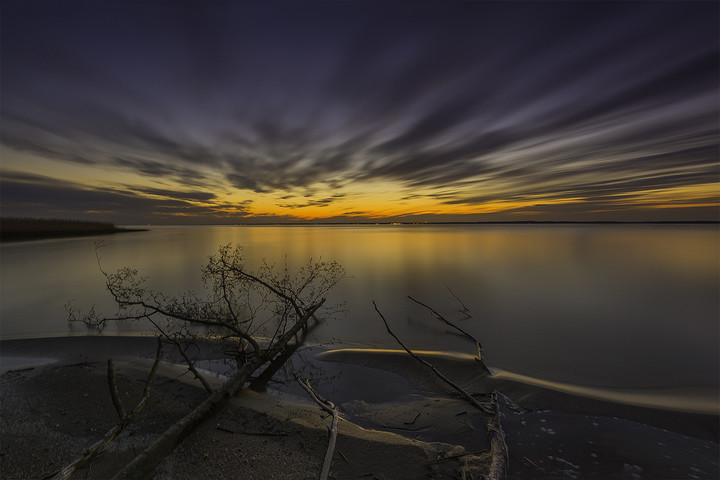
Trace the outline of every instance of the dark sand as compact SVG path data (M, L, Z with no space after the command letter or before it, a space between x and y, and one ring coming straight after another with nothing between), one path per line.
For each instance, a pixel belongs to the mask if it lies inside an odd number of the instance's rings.
M474 395L498 389L530 411L517 412L503 405L502 422L510 453L510 478L709 478L720 478L718 434L718 416L673 412L588 399L503 379L482 377L472 360L435 357L430 360ZM339 405L343 418L330 477L338 479L369 479L462 478L461 468L468 478L480 478L484 462L481 452L488 447L485 416L461 399L415 361L403 355L345 351L322 354L310 349L293 361L325 396ZM0 341L3 374L0 378L0 479L42 478L71 462L115 425L116 415L107 391L106 358L115 359L119 390L129 410L139 401L154 350L153 340L128 337L72 337L74 338ZM245 392L184 441L160 466L153 479L260 478L317 479L327 444L327 419L294 383L271 384L272 393ZM164 363L153 386L151 401L136 420L100 456L72 478L108 478L154 438L205 398L206 392L179 367ZM465 452L479 452L461 459L436 462L438 458Z

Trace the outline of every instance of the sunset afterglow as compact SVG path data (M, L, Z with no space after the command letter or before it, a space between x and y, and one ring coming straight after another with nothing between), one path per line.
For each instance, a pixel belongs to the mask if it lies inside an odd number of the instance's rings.
M2 11L2 215L102 219L125 224L426 221L598 221L718 220L720 189L718 155L718 4L714 2L440 2L417 5L352 2L272 3L60 2L9 2Z

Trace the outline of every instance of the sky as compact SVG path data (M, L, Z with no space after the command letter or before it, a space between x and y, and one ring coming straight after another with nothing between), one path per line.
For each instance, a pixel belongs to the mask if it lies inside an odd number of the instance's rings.
M337 1L252 2L0 0L0 211L1 215L98 219L123 224L170 224L304 222L565 221L691 221L720 219L720 69L719 4L713 1L611 2L403 2Z

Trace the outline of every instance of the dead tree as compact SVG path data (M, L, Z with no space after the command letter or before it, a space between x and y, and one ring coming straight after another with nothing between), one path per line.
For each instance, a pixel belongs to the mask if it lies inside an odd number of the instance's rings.
M180 296L170 296L149 288L135 269L123 268L114 273L107 273L101 266L98 246L98 263L106 281L106 286L118 307L115 315L105 316L92 309L82 317L70 309L70 320L82 320L88 327L102 329L110 322L144 320L164 338L174 345L192 373L199 379L209 394L206 400L168 430L117 474L115 478L141 478L149 474L162 459L206 418L240 390L256 370L284 354L290 348L294 339L299 343L298 334L325 303L325 295L342 278L344 271L337 262L309 261L293 273L287 265L280 269L264 261L253 271L245 265L241 247L221 246L202 269L202 276L206 289L204 297L190 292ZM196 368L185 347L200 338L211 341L238 369L221 388L213 390Z

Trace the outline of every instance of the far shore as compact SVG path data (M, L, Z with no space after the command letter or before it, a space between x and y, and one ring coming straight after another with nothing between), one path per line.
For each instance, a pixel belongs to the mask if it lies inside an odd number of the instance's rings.
M131 229L117 226L107 222L60 219L53 219L2 217L0 221L0 241L4 242L36 240L41 239L101 235L130 232L147 231L142 229Z
M473 360L437 355L426 358L480 399L488 392L497 389L522 408L515 411L507 401L501 408L502 424L510 454L509 478L719 478L719 416L686 413L633 406L591 399L479 373ZM342 419L331 475L335 479L382 478L386 480L422 478L461 478L460 469L478 478L487 446L486 417L442 385L430 371L408 356L387 351L382 353L306 348L292 363L324 396L339 405ZM121 394L130 409L138 401L154 350L153 337L82 336L0 341L0 437L0 478L43 478L72 461L113 426L116 420L107 385L105 366L109 356L115 361ZM327 444L327 418L287 374L262 393L244 391L180 445L158 468L153 479L225 478L317 478ZM150 402L139 418L108 447L107 451L78 473L78 478L108 478L150 441L204 399L205 391L181 366L165 361L153 386ZM201 352L199 365L212 370L214 357L209 350ZM174 360L170 347L165 360Z

